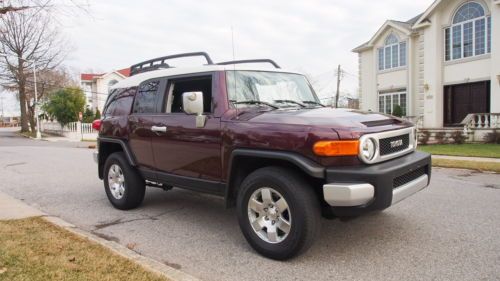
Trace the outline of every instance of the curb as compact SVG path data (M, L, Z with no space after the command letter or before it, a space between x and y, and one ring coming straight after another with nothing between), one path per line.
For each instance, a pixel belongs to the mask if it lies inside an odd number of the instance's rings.
M49 222L62 228L72 233L96 243L112 251L113 252L138 264L150 271L165 277L170 280L175 281L200 281L200 279L183 272L152 259L139 254L118 243L104 239L84 230L80 229L74 225L65 221L58 217L52 216L43 216L42 218Z

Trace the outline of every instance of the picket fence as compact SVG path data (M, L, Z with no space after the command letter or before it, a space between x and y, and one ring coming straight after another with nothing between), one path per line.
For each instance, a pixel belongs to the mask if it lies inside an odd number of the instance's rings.
M67 124L68 125L62 126L58 122L50 121L43 121L39 124L41 124L41 132L61 136L75 140L97 140L98 131L94 130L91 123L72 122Z

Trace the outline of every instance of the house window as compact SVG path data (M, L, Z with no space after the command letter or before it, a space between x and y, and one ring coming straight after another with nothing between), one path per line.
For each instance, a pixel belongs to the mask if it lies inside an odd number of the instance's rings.
M378 49L378 69L381 70L391 69L406 66L406 42L404 41L400 42L396 35L390 34L385 41L385 46Z
M394 110L394 109L398 104L401 108L404 116L406 116L407 108L406 95L406 91L399 91L401 92L379 93L379 112L381 112L387 114L393 114Z
M491 52L491 17L485 15L484 9L479 3L473 2L467 2L459 8L454 17L452 25L444 30L445 41L445 61L460 59L480 55Z

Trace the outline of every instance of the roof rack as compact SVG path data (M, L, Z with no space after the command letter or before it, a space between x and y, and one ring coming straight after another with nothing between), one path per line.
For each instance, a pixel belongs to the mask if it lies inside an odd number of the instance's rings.
M141 73L156 70L162 68L168 68L172 67L166 62L166 60L185 57L203 56L206 60L208 65L212 65L214 64L209 55L205 52L193 52L191 53L185 53L166 56L144 61L140 63L132 65L131 68L130 76Z
M273 65L274 67L279 69L281 68L277 63L270 59L252 59L250 60L239 60L229 61L217 63L217 65L227 65L236 64L255 63L269 63Z

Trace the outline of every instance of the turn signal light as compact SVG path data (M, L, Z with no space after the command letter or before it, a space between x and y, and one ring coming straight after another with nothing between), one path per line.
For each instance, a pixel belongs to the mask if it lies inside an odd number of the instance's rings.
M354 156L358 155L359 149L359 140L350 140L348 141L320 141L315 143L313 147L314 153L319 156Z

